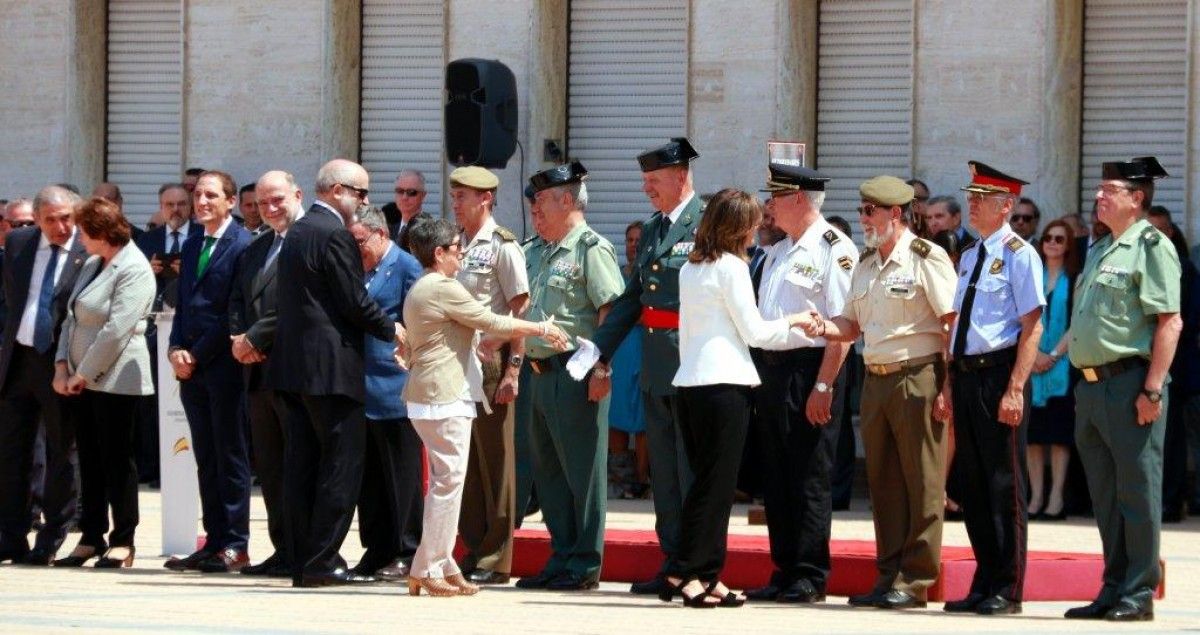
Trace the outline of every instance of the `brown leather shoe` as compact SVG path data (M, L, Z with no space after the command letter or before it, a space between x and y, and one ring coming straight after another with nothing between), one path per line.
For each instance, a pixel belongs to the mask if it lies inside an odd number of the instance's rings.
M196 569L204 573L234 573L251 564L247 551L230 548L226 548L206 559L199 562Z

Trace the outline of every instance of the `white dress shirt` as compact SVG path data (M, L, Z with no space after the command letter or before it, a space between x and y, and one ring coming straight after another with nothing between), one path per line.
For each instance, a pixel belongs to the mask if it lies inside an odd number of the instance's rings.
M177 253L181 253L190 233L190 220L186 220L178 229L172 230L169 225L164 227L165 232L164 237L164 249L163 253L170 253L173 238L172 234L178 232L178 240Z
M761 383L749 354L748 345L763 348L779 348L786 343L790 329L786 318L764 321L755 305L751 280L746 262L734 254L724 253L716 262L684 264L679 275L680 303L680 325L679 330L680 366L673 380L674 386L691 386L729 384L754 386Z
M50 243L45 235L41 233L34 259L28 291L20 323L16 336L16 341L23 345L32 347L36 325L36 321L43 278L50 259L51 252ZM57 262L53 278L53 282L56 287L63 271L64 264L75 240L75 236L73 232L64 245L59 248L57 256Z
M787 237L768 248L760 285L758 305L764 318L773 319L814 309L822 316L836 316L842 313L850 287L853 269L858 261L858 252L851 240L822 218L818 218L797 240ZM767 350L787 350L809 347L823 347L827 343L823 337L810 338L797 329L791 331L785 342L761 347Z

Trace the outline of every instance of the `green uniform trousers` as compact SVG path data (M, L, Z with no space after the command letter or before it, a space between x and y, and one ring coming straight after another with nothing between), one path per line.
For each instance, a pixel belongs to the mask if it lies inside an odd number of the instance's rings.
M1150 425L1138 426L1134 402L1145 382L1146 368L1128 371L1109 379L1092 384L1082 381L1076 386L1076 445L1085 470L1104 553L1103 586L1098 599L1109 604L1140 589L1156 589L1162 579L1159 558L1161 522L1163 453L1167 407L1167 388L1163 388L1162 415Z
M570 572L589 580L598 580L602 561L607 493L607 426L598 421L597 403L587 400L587 381L574 381L555 358L538 360L543 372L531 376L532 411L529 434L535 484L545 523L550 533L551 558L543 570L547 573Z
M876 538L878 578L873 588L878 591L893 589L909 592L920 600L927 600L927 590L939 576L944 504L945 424L932 418L932 408L945 374L943 362L937 361L906 368L888 375L866 374L862 390L860 416Z

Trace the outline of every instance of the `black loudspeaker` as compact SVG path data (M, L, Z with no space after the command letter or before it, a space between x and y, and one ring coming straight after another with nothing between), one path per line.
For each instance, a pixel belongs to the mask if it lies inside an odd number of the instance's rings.
M473 165L489 168L504 168L515 151L517 130L517 99L515 76L509 68L497 60L467 58L450 62L446 67L445 146L448 162L456 166Z

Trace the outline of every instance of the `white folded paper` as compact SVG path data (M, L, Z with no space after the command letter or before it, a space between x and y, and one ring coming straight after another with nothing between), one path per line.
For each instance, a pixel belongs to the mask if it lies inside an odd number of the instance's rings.
M583 379L596 363L599 360L600 354L599 350L593 342L581 337L576 338L578 349L566 364L566 368L573 379L579 381Z

